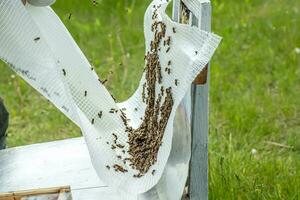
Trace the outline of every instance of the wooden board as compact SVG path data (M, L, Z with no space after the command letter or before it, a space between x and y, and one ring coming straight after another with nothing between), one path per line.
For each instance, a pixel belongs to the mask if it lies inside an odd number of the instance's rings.
M190 172L187 185L189 191L188 194L189 199L194 200L208 200L208 118L209 106L208 102L209 96L209 65L207 65L197 77L194 81L191 87L192 93L192 138L191 151ZM209 1L193 1L193 6L195 7L190 8L181 1L183 0L174 0L173 9L173 20L181 23L188 24L192 26L196 26L206 31L210 31L211 27L211 5Z
M44 199L44 198L48 196L53 198L50 199L57 200L71 200L71 191L69 186L66 186L62 187L49 188L41 189L35 189L31 190L19 191L4 193L0 193L0 200L21 200L32 199L33 196L35 200L39 200L39 197Z
M209 65L207 65L202 72L195 81L192 86L192 151L190 167L190 177L189 194L191 200L208 200L208 149L209 111ZM200 10L195 14L201 18L196 20L193 15L192 24L193 25L197 26L206 31L210 31L211 27L211 4L207 2L203 3L199 6Z

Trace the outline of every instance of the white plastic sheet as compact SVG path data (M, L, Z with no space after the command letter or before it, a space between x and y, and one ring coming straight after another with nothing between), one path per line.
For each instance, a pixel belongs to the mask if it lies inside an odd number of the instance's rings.
M209 61L220 41L220 37L216 35L202 31L195 27L191 27L173 22L164 12L168 4L167 0L154 0L146 10L144 24L147 53L150 48L150 43L155 34L151 31L152 19L155 8L159 7L157 14L157 20L162 21L166 26L166 35L173 37L171 47L168 53L164 50L159 52L159 59L162 66L167 66L168 61L172 60L172 72L170 76L163 75L162 83L156 85L157 91L161 86L165 88L172 87L172 92L174 103L159 151L157 161L144 176L137 178L133 177L137 172L127 164L123 167L129 172L121 173L106 169L106 166L116 164L124 165L122 161L116 157L122 153L110 148L113 140L112 133L116 134L120 143L124 144L127 150L128 135L125 131L125 127L119 115L113 115L108 112L113 108L118 109L126 108L125 114L132 120L128 123L134 128L138 128L144 115L146 105L142 101L142 88L145 81L145 73L142 77L139 86L133 96L124 102L117 104L103 85L98 81L98 77L91 68L90 64L60 20L49 7L34 7L30 5L23 6L20 0L0 0L0 58L50 101L81 128L87 143L93 165L99 177L109 185L124 194L138 194L148 192L139 198L155 193L159 196L159 190L166 186L165 182L179 181L182 188L186 179L188 162L190 153L188 148L189 140L188 132L189 122L185 123L187 127L179 125L173 137L173 125L176 110L189 88L191 83L197 75ZM189 113L182 113L184 119L189 119ZM103 113L101 119L97 118L99 111ZM174 79L178 80L179 84L175 87ZM172 145L175 150L170 155ZM181 134L179 129L186 130ZM163 186L153 188L157 184ZM178 147L183 146L183 151ZM155 174L150 173L155 169ZM172 29L176 28L176 34ZM189 105L185 106L184 112Z

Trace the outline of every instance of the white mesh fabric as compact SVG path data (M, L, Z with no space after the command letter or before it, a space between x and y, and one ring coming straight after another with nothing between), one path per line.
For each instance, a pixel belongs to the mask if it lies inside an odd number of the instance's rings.
M145 73L142 78L138 88L132 97L122 103L117 104L110 95L106 88L98 81L98 77L91 68L90 64L74 41L69 33L54 12L48 7L33 7L28 4L25 8L20 0L0 0L0 58L8 64L31 85L52 102L66 115L73 121L80 126L86 140L93 165L99 177L109 185L121 191L135 194L145 192L152 188L159 180L163 172L171 150L173 127L173 121L176 109L196 76L205 66L209 61L220 41L220 37L213 34L202 31L197 28L172 22L165 12L168 2L163 0L154 0L148 8L145 14L144 24L146 44L146 53L150 48L150 42L154 36L151 27L153 22L152 17L154 10L154 5L161 5L158 11L158 19L166 24L166 35L172 38L170 51L166 54L166 49L161 45L163 50L159 52L159 58L162 68L162 84L155 84L158 91L162 85L165 88L172 87L172 92L174 103L159 151L157 161L144 176L137 178L132 177L138 172L116 157L122 154L119 150L110 149L113 138L112 133L116 134L120 143L125 145L125 149L128 149L128 137L123 123L119 115L109 113L111 108L119 109L126 108L125 112L130 120L129 124L134 128L138 128L141 122L140 117L143 117L146 106L142 101L142 86L145 81ZM121 164L128 172L122 173L107 169L106 165L114 165ZM172 72L169 76L164 73L164 67L170 59L172 63ZM100 111L104 112L100 120L97 116ZM174 79L178 79L179 85L175 86ZM150 172L156 170L155 175ZM173 33L173 28L177 30Z

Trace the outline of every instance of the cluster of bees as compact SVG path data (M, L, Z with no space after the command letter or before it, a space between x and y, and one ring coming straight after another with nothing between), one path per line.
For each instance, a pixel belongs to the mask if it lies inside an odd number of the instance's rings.
M158 53L164 48L166 53L170 52L172 40L171 37L166 35L166 24L158 20L158 16L157 11L160 6L156 7L154 5L154 11L152 16L153 22L150 30L154 33L154 37L150 44L150 51L148 51L145 57L146 62L145 73L145 78L146 80L142 88L142 100L146 105L145 113L140 126L136 129L134 129L128 124L129 120L124 112L126 109L119 109L111 108L108 112L112 114L119 114L128 135L128 145L118 143L118 138L116 134L112 132L113 144L107 143L113 150L120 149L124 156L117 155L118 159L123 160L123 165L128 161L133 170L137 170L137 174L133 175L133 177L138 178L146 174L157 161L158 152L161 145L163 137L174 102L172 94L172 87L165 88L161 85L160 90L156 89L157 84L161 84L163 78L162 73L162 69ZM105 165L108 170L112 168L117 172L125 173L129 171L121 164L115 164L111 166ZM166 64L165 69L166 74L170 75L171 71L172 63L170 59ZM100 111L97 116L101 118L104 112ZM176 86L178 86L179 82L177 78L174 81ZM173 34L177 33L174 26L172 29ZM155 175L156 170L152 169L151 174ZM87 97L87 91L84 91L84 97ZM96 123L94 118L91 121L92 124ZM63 75L66 76L66 72L63 68ZM102 84L106 82L99 79ZM133 109L136 111L139 109L135 108Z
M158 52L165 48L167 54L170 50L171 40L171 36L166 36L166 24L157 20L157 8L152 17L154 21L151 27L151 29L154 34L154 38L150 44L150 50L145 57L146 62L145 73L145 78L146 80L142 87L142 100L146 105L145 114L140 126L136 130L129 127L126 120L126 116L122 116L128 135L128 148L127 152L129 156L126 160L130 161L130 166L134 169L139 172L133 176L137 178L141 177L148 172L153 165L157 162L157 157L159 149L162 144L163 137L173 105L172 89L171 87L165 88L162 85L157 92L156 85L161 84L163 77L161 71L162 69L158 54ZM167 64L166 70L170 75L171 71L171 59ZM155 175L156 170L152 169L151 174ZM178 85L178 79L175 80L175 85ZM173 33L176 33L175 28L172 28Z

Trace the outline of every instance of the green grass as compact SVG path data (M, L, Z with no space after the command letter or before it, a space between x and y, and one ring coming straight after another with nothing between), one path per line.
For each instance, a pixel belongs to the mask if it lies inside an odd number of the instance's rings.
M300 47L300 1L296 0L251 0L229 1L213 0L213 30L224 38L212 61L211 76L210 105L209 185L210 199L300 199L300 54L296 53L295 49ZM100 77L109 77L108 88L119 101L124 100L132 94L138 84L142 69L144 50L143 27L143 13L150 1L127 0L109 1L101 1L97 7L92 6L91 1L65 0L56 2L54 9L59 14L81 48L94 65ZM27 144L72 137L80 135L80 130L43 98L19 78L3 64L0 64L0 95L5 101L10 113L10 126L8 132L8 143L10 147ZM292 148L283 148L267 142L275 142L294 147ZM251 149L257 149L256 155L251 153ZM72 19L68 20L68 14L72 12ZM115 72L110 75L109 71Z

